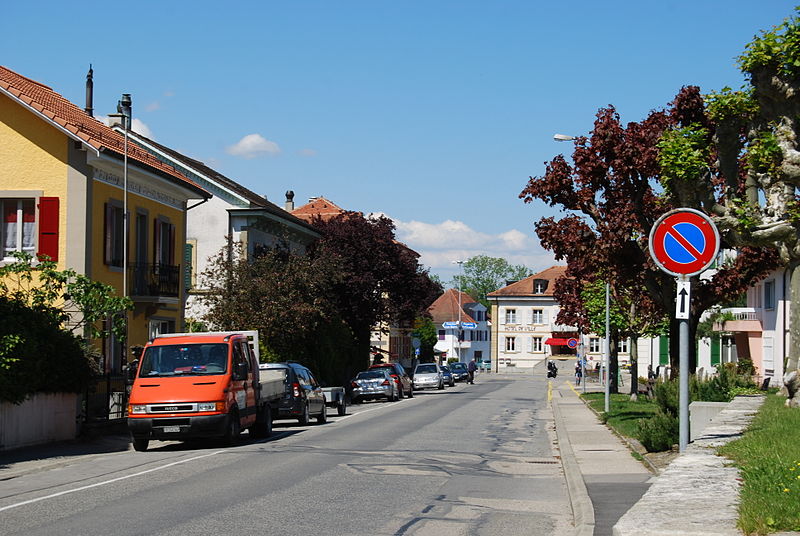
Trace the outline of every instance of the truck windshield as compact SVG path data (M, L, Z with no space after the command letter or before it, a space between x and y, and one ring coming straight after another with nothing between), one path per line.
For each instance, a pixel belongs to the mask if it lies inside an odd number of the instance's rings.
M153 346L146 348L139 371L139 377L151 377L185 375L217 375L226 373L228 361L228 344L196 344Z

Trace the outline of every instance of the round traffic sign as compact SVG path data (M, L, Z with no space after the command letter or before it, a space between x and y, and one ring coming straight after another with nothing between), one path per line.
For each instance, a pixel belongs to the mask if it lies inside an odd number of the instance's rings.
M719 235L716 227L709 217L695 209L681 208L669 212L661 216L651 229L649 247L652 258L663 271L676 276L689 276L698 274L711 265L719 251Z
M576 338L569 338L567 342L567 346L572 349L576 348L578 346L579 342Z

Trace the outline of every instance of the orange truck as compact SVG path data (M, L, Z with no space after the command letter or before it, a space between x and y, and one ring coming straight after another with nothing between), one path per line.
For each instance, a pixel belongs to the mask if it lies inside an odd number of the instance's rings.
M267 437L271 434L273 409L284 390L283 378L259 378L258 335L255 331L216 332L161 334L148 342L140 359L130 396L128 407L128 425L135 451L146 451L150 439L179 440L206 438L223 438L229 444L235 442L242 430L247 429L252 437Z

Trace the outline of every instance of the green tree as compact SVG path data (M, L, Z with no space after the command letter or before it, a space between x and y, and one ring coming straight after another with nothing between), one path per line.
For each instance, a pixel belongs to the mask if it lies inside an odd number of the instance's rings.
M489 310L490 305L485 295L502 287L510 280L519 280L531 275L531 271L523 265L510 265L506 259L486 256L487 255L478 255L467 260L462 265L463 273L453 277L451 284L453 288L457 288L475 298Z
M434 347L438 340L438 334L437 329L430 317L418 317L415 321L412 336L420 339L420 352L419 359L423 362L430 362L434 361Z

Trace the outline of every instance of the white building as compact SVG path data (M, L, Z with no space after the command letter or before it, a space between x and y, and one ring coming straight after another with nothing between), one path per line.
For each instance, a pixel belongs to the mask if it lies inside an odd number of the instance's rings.
M490 354L490 324L488 320L486 307L467 294L454 289L448 289L430 306L428 310L437 329L438 337L434 350L442 353L443 361L453 357L465 363L474 359L478 363L488 361Z
M287 192L286 210L281 208L202 163L134 132L129 132L131 141L146 149L162 161L175 168L214 195L209 201L188 207L186 242L184 250L185 264L193 267L187 278L187 288L191 288L187 301L185 315L187 319L200 319L205 312L197 297L208 290L199 286L198 276L207 268L209 259L235 243L242 242L247 256L251 256L261 247L270 248L280 244L288 247L291 251L303 253L308 245L321 236L311 224L289 213L293 208L293 192Z

